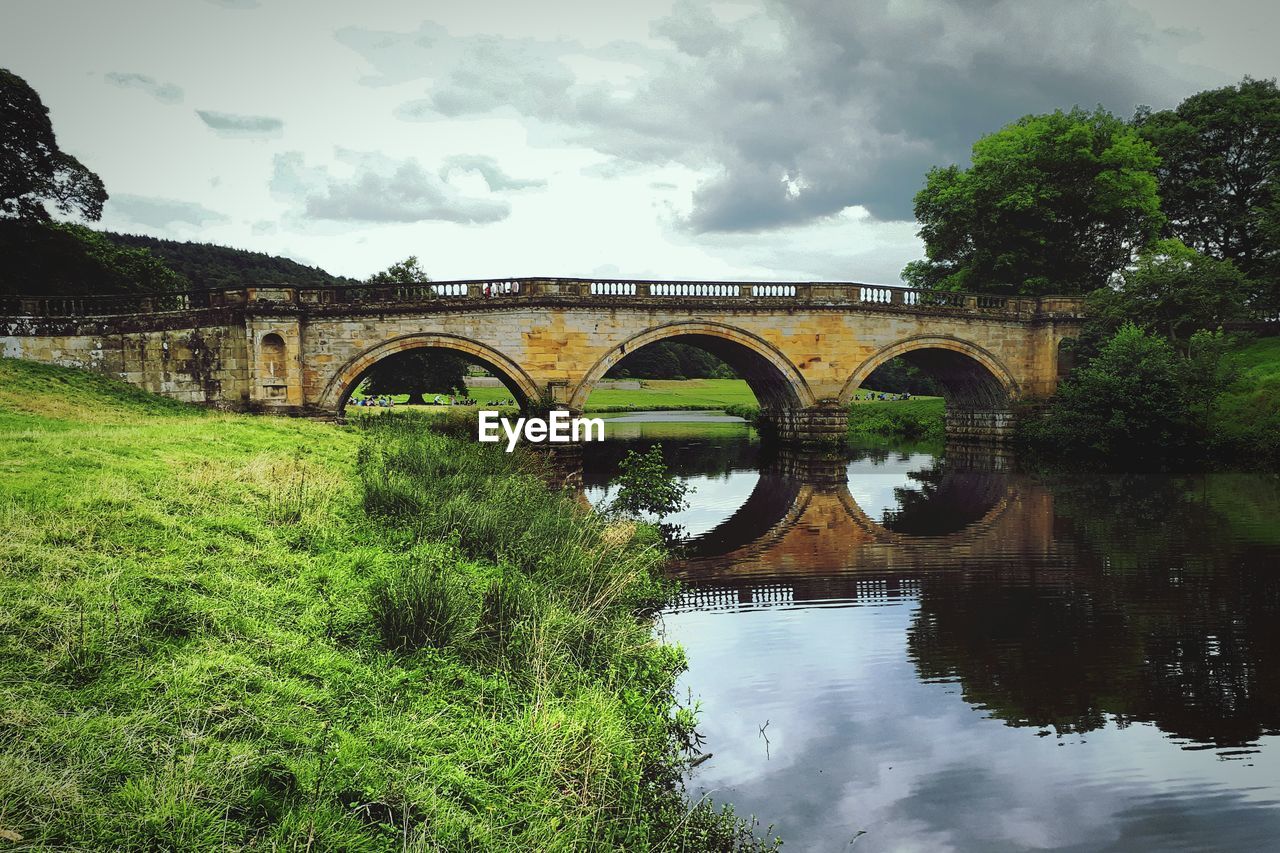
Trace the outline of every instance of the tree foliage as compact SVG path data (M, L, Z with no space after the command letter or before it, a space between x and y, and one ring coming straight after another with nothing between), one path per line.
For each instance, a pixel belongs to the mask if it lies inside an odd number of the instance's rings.
M1032 439L1062 450L1086 451L1125 460L1177 456L1201 437L1217 391L1230 382L1222 357L1224 341L1221 335L1198 333L1191 338L1188 356L1180 355L1166 338L1148 333L1134 323L1126 323L1103 345L1097 355L1062 383L1049 411L1033 427Z
M404 260L393 264L385 270L375 273L367 279L366 283L373 285L420 284L429 282L430 278L421 267L417 256L409 256Z
M361 387L365 394L410 394L410 402L424 402L430 394L467 394L465 377L468 362L463 358L447 350L435 349L415 349L391 355L376 364Z
M736 378L736 374L732 368L714 355L698 347L676 341L668 340L652 343L628 354L605 374L606 378L686 379L703 378Z
M943 388L938 381L905 358L897 357L886 362L874 370L862 384L862 388L879 392L899 394L908 393L915 395L943 396Z
M1078 109L1025 117L974 143L969 169L952 166L932 169L914 203L927 258L907 265L903 275L912 285L932 288L1021 294L1084 293L1107 284L1108 278L1130 260L1133 251L1153 239L1162 223L1154 171L1159 161L1152 146L1124 122L1099 108L1093 112Z
M435 348L426 348L406 351L385 358L372 369L363 386L366 394L392 394L409 393L411 403L417 398L424 402L429 394L454 394L465 395L467 391L465 380L468 361L451 351ZM429 282L430 278L421 267L416 256L410 256L369 277L366 283L376 285L417 284Z
M52 203L59 212L68 215L76 213L90 220L98 220L108 197L101 179L72 156L58 147L48 110L32 87L20 77L5 69L0 69L0 216L35 221L47 221L50 217L44 204Z
M663 459L661 444L655 444L642 454L630 449L619 464L619 471L616 481L620 489L610 508L631 515L647 513L660 518L685 508L688 504L686 497L691 487L670 473Z
M169 240L140 235L100 232L102 237L122 247L147 250L189 281L191 287L198 289L226 289L254 286L283 285L305 287L356 284L355 280L332 275L320 268L308 266L283 257L206 243Z
M1090 298L1091 320L1112 332L1129 320L1147 330L1167 337L1184 349L1195 331L1215 329L1243 315L1249 288L1247 280L1231 261L1218 260L1196 251L1176 239L1157 240L1138 254L1136 261L1119 276L1113 286L1096 291Z
M1196 93L1171 110L1154 112L1140 107L1133 122L1144 138L1154 145L1161 159L1157 174L1168 233L1208 256L1231 261L1245 274L1254 278L1268 270L1272 275L1280 246L1274 226L1280 191L1280 90L1274 80L1256 80L1246 76L1240 84Z
M48 296L157 292L192 289L192 282L180 273L174 271L145 248L118 245L106 234L78 224L0 219L0 293Z

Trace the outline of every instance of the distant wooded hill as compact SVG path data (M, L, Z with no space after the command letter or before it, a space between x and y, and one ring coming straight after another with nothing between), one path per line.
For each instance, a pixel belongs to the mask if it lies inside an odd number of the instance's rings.
M79 224L32 222L0 219L0 293L52 296L233 288L285 284L312 286L356 283L351 280L280 256L204 243L184 242L94 230Z
M139 235L101 232L110 242L123 247L148 250L168 267L186 279L197 289L213 289L280 284L300 286L319 286L357 283L352 279L333 275L317 267L308 266L283 257L206 243L182 242Z

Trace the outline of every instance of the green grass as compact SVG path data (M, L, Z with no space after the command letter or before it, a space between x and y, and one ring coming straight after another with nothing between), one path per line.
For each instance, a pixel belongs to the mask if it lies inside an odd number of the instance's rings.
M1211 433L1223 450L1238 458L1254 460L1271 465L1280 464L1280 336L1254 340L1235 350L1232 355L1240 372L1233 384L1222 393L1211 415Z
M860 401L851 405L849 411L849 435L851 439L880 438L900 438L915 441L943 441L945 432L943 418L945 411L945 401L938 397L914 397L909 400L889 401Z
M732 816L687 806L675 787L691 716L672 702L681 652L653 641L644 608L664 591L655 576L663 555L648 531L587 515L538 480L536 461L434 434L409 416L370 418L354 429L300 420L216 414L151 397L91 374L0 359L0 695L0 827L37 848L151 850L403 850L727 849L744 836Z
M635 410L718 410L730 405L755 405L756 399L744 379L692 379L688 380L642 380L643 386L639 390L596 389L590 395L584 408L589 412L601 412Z

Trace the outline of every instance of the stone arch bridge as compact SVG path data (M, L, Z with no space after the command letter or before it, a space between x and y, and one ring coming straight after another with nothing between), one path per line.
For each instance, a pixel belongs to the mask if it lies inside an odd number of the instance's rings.
M937 378L946 390L949 432L953 438L999 439L1010 427L1010 401L1053 394L1060 373L1059 344L1079 330L1084 303L1071 297L1014 297L936 292L853 283L759 283L521 278L397 286L273 287L114 297L0 297L0 345L4 355L99 370L158 393L206 405L280 413L341 415L347 399L364 375L384 357L416 348L440 348L464 354L494 371L525 409L561 407L580 411L597 380L629 353L660 340L677 340L706 349L727 362L747 381L761 404L764 423L784 442L820 441L844 434L843 406L873 369L901 355Z

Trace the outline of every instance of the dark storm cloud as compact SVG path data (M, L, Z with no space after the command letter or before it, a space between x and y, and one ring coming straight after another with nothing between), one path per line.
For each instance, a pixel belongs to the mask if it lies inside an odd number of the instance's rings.
M546 186L546 181L538 179L520 179L507 175L493 158L481 155L456 155L446 159L439 173L442 180L447 180L454 171L473 171L479 173L491 191L517 190L541 187Z
M162 103L173 104L181 102L183 98L183 89L171 83L163 83L150 76L136 73L109 72L103 75L106 81L119 87L136 89L147 93Z
M283 120L273 117L244 115L204 110L196 110L197 114L204 123L220 135L226 136L247 137L276 136L283 130Z
M350 176L342 177L332 174L327 166L308 166L299 151L276 155L271 185L272 193L299 203L302 216L310 219L375 223L401 223L431 220L476 224L492 223L507 218L510 206L500 199L467 197L438 176L427 171L414 159L395 161L378 154L341 151L338 156L349 168Z
M1149 57L1171 57L1182 36L1157 29L1151 19L1117 0L1075 4L1015 0L846 3L842 0L775 0L744 20L726 24L695 3L678 2L673 14L654 23L652 33L672 46L664 52L625 43L590 49L569 43L477 36L453 39L432 23L408 34L345 29L338 38L367 59L378 74L362 81L374 86L430 79L425 96L405 103L396 114L405 119L467 116L505 109L561 128L566 138L622 160L657 165L674 162L713 173L694 193L687 225L697 232L765 230L818 219L859 204L881 220L911 219L913 197L930 166L964 161L974 140L1025 114L1101 104L1126 117L1139 102L1166 106L1195 88ZM627 86L579 82L564 59L573 55L632 63L644 72Z
M161 229L180 224L200 226L227 221L229 217L196 203L170 199L131 195L112 195L107 204L107 212L120 214L132 222Z

